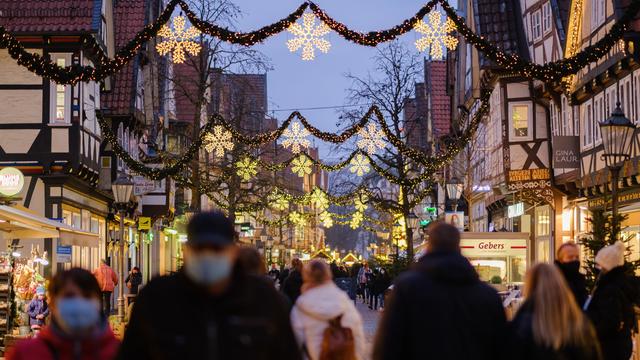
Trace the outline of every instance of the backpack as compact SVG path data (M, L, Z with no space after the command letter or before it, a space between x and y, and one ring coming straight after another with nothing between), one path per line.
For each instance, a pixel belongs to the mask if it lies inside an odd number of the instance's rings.
M324 331L319 360L355 360L355 344L352 330L341 326L341 321L343 314L329 320L329 326Z

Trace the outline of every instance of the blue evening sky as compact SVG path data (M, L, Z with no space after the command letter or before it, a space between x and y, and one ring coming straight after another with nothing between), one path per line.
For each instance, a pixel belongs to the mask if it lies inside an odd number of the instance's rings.
M316 59L312 61L302 61L299 53L289 53L285 42L293 36L287 32L269 38L264 44L256 45L259 50L269 57L274 69L268 73L268 87L269 111L281 121L292 111L286 109L299 109L311 123L325 131L337 131L336 123L339 109L312 110L307 108L340 106L345 104L347 91L351 84L344 75L349 72L363 77L374 65L371 59L375 54L375 48L364 47L346 41L333 32L325 37L333 44L327 55L316 51ZM411 0L317 0L316 3L335 19L349 25L353 29L363 32L387 29L414 15L426 2ZM253 30L278 20L297 8L302 0L235 0L245 15L238 22L238 30L243 31ZM400 40L416 51L413 43L419 36L412 31L402 36ZM329 146L320 142L315 143L321 148L323 157L335 157L329 153Z

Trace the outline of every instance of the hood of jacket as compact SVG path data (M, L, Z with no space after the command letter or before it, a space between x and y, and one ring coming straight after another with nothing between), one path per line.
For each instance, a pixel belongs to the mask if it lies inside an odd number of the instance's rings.
M345 292L336 286L332 281L325 284L312 288L304 292L297 300L295 306L303 313L307 315L318 319L327 321L345 313L347 309L346 305L350 300Z
M466 285L480 281L477 272L465 257L458 253L444 252L433 252L425 255L420 259L416 265L417 270L425 274L433 280L437 282L443 282L451 284Z

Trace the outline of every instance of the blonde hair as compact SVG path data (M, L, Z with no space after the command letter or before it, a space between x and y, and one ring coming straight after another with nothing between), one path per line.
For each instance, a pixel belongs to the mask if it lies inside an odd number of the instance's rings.
M585 348L594 348L598 351L595 332L591 324L579 307L562 274L554 265L546 264L538 264L527 272L524 290L524 295L533 306L532 319L532 328L534 341L538 344L556 350L569 346Z
M305 282L314 285L319 285L331 280L332 278L332 274L330 269L328 265L325 261L318 259L314 259L309 262L304 268L303 275Z

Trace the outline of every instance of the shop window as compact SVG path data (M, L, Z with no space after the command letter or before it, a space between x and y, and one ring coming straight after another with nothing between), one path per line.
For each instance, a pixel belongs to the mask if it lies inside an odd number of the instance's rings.
M80 213L73 212L71 218L72 218L71 225L73 227L77 229L81 229L82 224L82 220L81 215Z
M50 123L55 124L69 124L71 117L70 110L71 106L71 86L57 84L51 80L50 89ZM51 54L51 60L60 67L64 67L70 64L70 57L66 54Z
M516 103L510 105L510 131L512 139L520 140L527 139L532 140L532 128L531 124L532 120L530 104L526 103Z
M536 240L537 245L536 248L536 258L537 262L549 262L550 260L550 248L549 243L550 243L548 239L540 239Z
M72 225L72 214L71 212L67 210L63 210L62 214L63 219L63 223L70 226Z
M536 208L536 236L548 236L550 233L550 210L549 206L542 207Z

